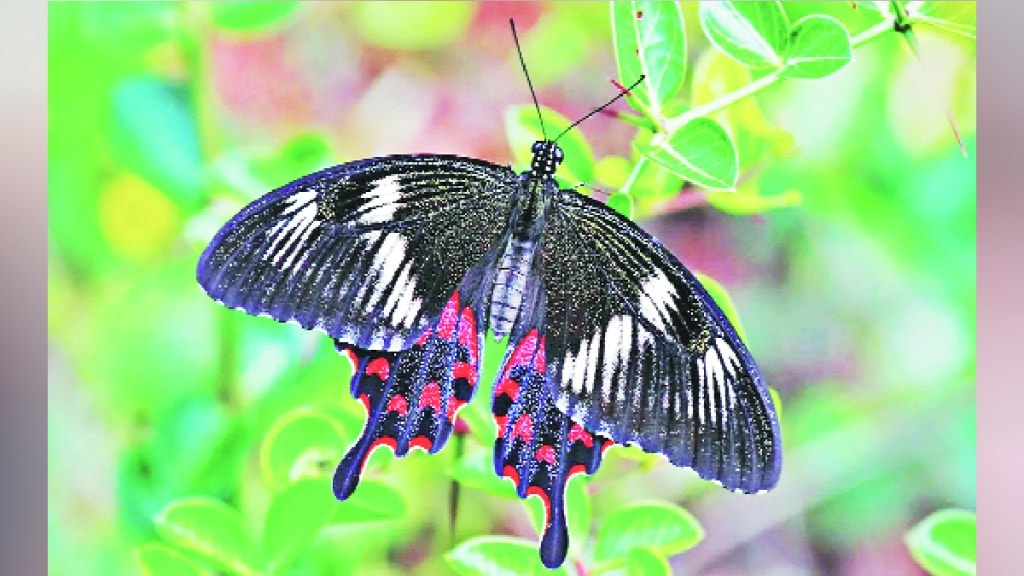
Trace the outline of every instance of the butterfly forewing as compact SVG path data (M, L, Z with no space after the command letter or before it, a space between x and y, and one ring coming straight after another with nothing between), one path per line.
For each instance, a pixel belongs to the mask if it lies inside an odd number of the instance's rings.
M544 283L546 290L547 383L559 407L574 420L621 443L635 443L647 451L663 453L675 464L691 467L703 477L720 481L727 488L753 492L772 487L777 482L781 460L779 428L769 394L749 353L713 300L684 266L658 242L633 223L607 207L568 190L561 191L544 231Z
M450 156L417 155L384 157L348 163L299 179L257 200L245 208L218 233L200 259L197 274L200 283L212 297L232 307L322 330L335 339L363 348L396 351L408 348L438 313L470 269L503 235L507 226L516 176L510 169L479 160Z

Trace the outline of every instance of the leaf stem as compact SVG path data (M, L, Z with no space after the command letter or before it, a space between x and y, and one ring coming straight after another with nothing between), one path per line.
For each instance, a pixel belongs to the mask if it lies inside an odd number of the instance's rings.
M742 99L757 93L774 84L783 78L782 72L785 68L780 68L736 90L703 105L686 111L676 117L665 119L663 123L666 133L671 133L677 130L687 123L697 118L711 115ZM851 47L855 48L881 36L885 33L893 30L895 19L891 15L877 24L851 38Z
M645 169L648 159L646 156L641 156L634 166L626 182L620 187L619 192L627 195L631 194L632 189L638 179L640 174Z
M894 19L887 16L884 20L864 31L852 37L851 38L851 47L856 48L888 32L893 31Z
M781 69L772 72L734 91L724 95L704 105L689 110L675 117L666 119L664 125L666 132L671 134L687 123L697 118L711 115L743 98L750 96L774 84L782 78Z

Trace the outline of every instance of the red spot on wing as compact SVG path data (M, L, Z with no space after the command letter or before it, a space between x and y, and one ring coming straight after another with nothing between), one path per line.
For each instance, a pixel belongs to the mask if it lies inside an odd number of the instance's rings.
M514 467L510 465L506 465L503 469L502 476L509 478L518 486L520 478L518 472Z
M471 386L475 386L477 382L478 376L476 369L471 364L464 362L456 362L452 374L454 379L458 379L463 378L467 380Z
M593 443L593 436L578 424L573 424L569 431L569 435L568 435L570 443L577 441L581 441L589 449Z
M529 414L521 414L515 423L512 432L512 439L521 439L526 443L530 443L533 438L533 427L532 420Z
M371 376L376 375L383 381L387 381L390 373L390 363L385 357L378 357L370 361L365 368L365 376Z
M534 357L533 366L538 373L543 374L546 372L545 343L545 337L542 336L537 347L536 353Z
M519 393L520 385L510 378L506 377L501 380L494 390L494 397L497 397L503 394L507 395L512 401L515 401Z
M386 412L397 412L399 415L404 416L408 413L408 403L404 396L400 394L396 394L395 396L391 397L385 409Z
M429 437L423 436L418 436L410 440L410 448L419 448L425 451L429 452L433 445L433 441Z
M553 446L545 444L539 447L535 455L535 459L539 462L542 461L554 466L556 462L556 456Z
M439 385L435 382L430 382L423 387L420 395L419 406L421 408L428 407L433 408L435 412L440 412L441 406L441 393Z
M462 309L461 320L458 327L458 342L467 348L468 350L471 363L476 364L479 356L477 332L475 316L472 310L469 307Z
M421 346L425 345L432 335L432 328L427 328L420 336L416 341L416 345Z
M351 348L346 347L341 351L343 356L351 363L351 367L353 372L357 369L359 362L358 357L355 351Z
M368 415L371 409L370 404L370 399L366 393L360 395L358 399L363 405Z
M449 398L447 414L448 419L454 422L456 413L466 402L459 400L453 396ZM460 419L456 422L455 431L457 433L463 433L468 431L468 427L462 419ZM460 430L460 423L462 427Z
M494 419L496 423L498 429L497 434L499 438L504 435L507 422L507 416L502 416L494 415Z
M614 441L610 439L605 439L602 445L601 446L601 451L602 457L606 451L611 447L615 445Z
M578 464L573 466L569 469L567 473L567 477L570 477L576 474L581 473L586 473L587 471L586 466L582 464Z
M459 315L458 311L459 307L459 294L457 290L448 301L442 311L437 324L436 333L438 337L446 339L451 339L455 332L458 321Z
M507 363L506 374L511 367L518 365L525 365L529 363L537 348L538 336L538 330L535 328L529 331L518 343Z

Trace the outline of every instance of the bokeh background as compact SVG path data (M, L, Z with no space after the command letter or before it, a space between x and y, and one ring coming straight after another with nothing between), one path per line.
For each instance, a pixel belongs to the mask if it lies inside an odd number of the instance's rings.
M506 22L515 17L540 102L572 119L614 95L616 68L607 3L495 3L396 5L376 3L246 5L61 3L49 7L49 570L55 574L138 573L132 551L159 538L154 520L171 501L202 495L226 502L258 533L274 489L275 473L261 450L283 416L310 405L336 418L349 442L359 428L360 408L347 396L348 366L321 336L224 309L207 298L194 280L195 259L217 228L250 199L319 167L380 154L444 151L511 163L506 109L530 103ZM679 574L919 574L903 540L906 531L932 511L947 507L974 509L975 237L975 41L935 28L918 27L923 63L895 33L856 47L852 63L826 79L781 81L723 118L739 144L742 192L777 199L740 214L666 174L650 174L651 197L638 203L635 217L693 268L717 280L729 292L757 362L781 398L786 467L778 490L757 497L729 494L680 469L615 449L588 485L595 528L618 507L644 498L685 506L704 526L704 541L671 561ZM437 456L373 457L371 471L407 504L395 519L331 526L292 569L294 573L444 573L449 537L447 503L456 451L451 446ZM465 485L454 543L481 534L534 535L525 506ZM612 191L635 156L630 147L637 128L604 114L580 126L598 161L593 187ZM730 63L702 36L695 3L683 3L691 71L686 90L694 100ZM829 13L856 34L878 21L861 3L785 3L791 21L809 13ZM968 152L963 156L944 113L949 110ZM470 434L463 449L471 455L489 448Z

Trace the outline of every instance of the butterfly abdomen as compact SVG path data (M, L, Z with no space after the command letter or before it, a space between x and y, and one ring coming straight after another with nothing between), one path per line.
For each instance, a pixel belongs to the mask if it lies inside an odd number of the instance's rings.
M490 325L496 337L500 338L509 333L516 319L524 297L537 244L532 240L524 240L512 237L499 263L490 302Z

